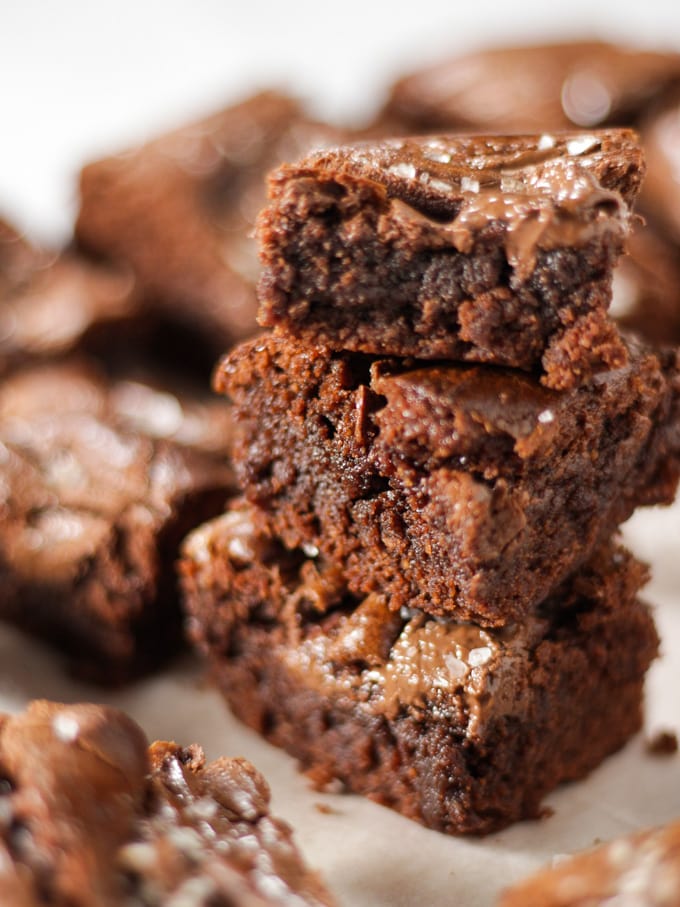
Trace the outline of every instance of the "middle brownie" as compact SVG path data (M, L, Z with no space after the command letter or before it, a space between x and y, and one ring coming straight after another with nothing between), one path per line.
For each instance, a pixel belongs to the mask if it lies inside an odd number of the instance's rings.
M303 346L280 335L245 343L222 361L215 386L234 400L237 423L233 455L238 481L266 531L280 537L288 548L303 548L312 558L319 554L342 570L352 595L383 594L395 611L404 605L496 626L521 619L581 563L638 505L671 502L680 469L680 373L677 353L653 353L631 341L628 365L596 376L589 384L563 394L546 389L532 376L486 366L435 365L384 359Z

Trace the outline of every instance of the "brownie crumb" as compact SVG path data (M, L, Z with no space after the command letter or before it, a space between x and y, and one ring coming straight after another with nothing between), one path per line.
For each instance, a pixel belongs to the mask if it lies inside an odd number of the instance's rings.
M675 732L666 730L660 730L647 740L645 744L646 751L649 755L656 756L669 756L675 754L678 749L678 740Z
M316 810L320 813L324 815L335 815L339 812L328 804L320 802L315 802L314 806Z

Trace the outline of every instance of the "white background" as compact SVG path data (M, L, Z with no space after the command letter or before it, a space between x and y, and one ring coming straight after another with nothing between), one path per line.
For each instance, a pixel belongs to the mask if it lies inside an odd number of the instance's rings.
M0 0L0 209L41 237L67 240L73 222L76 171L84 161L216 108L253 90L275 84L310 99L320 115L333 119L368 115L378 105L390 80L415 65L486 44L592 36L680 51L680 4L581 0L567 4L482 2L372 3L368 0L345 0L341 3L187 0L140 3L129 0L106 4L83 0ZM489 905L500 887L553 857L643 825L680 816L680 757L658 760L646 754L641 736L584 782L561 790L548 799L556 814L540 823L525 823L483 840L457 840L426 830L360 798L315 794L295 771L292 761L235 724L215 693L201 686L199 666L189 658L166 674L106 699L127 708L153 737L202 742L212 758L221 753L247 755L265 772L274 789L274 809L293 823L309 860L321 869L343 905L361 907L388 905ZM654 563L655 575L647 596L655 602L663 639L663 657L650 672L648 730L680 727L680 506L670 510L636 515L626 534L636 551ZM70 683L55 659L8 630L0 633L0 708L16 710L33 696L67 699L103 698L102 692ZM331 807L330 814L318 811L319 802Z

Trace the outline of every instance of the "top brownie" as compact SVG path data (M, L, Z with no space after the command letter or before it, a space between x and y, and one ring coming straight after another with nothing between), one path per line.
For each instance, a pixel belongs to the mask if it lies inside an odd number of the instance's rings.
M606 313L610 302L612 270L621 252L644 169L641 149L633 131L614 131L505 137L437 137L393 140L316 152L294 165L283 166L270 177L270 201L257 222L264 270L259 283L261 325L282 326L302 341L373 354L484 362L532 370L542 367L544 384L559 389L577 385L593 372L623 365L627 352Z

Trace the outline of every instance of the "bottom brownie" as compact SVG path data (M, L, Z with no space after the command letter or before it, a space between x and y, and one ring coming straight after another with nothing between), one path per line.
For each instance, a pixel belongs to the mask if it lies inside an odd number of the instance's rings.
M215 679L237 716L276 744L289 751L320 786L333 780L428 826L449 833L487 833L520 819L540 816L543 797L560 782L584 776L640 728L643 675L657 651L658 640L648 609L635 597L647 570L622 549L606 545L523 624L494 630L430 616L406 607L394 613L379 593L360 600L348 595L340 573L305 553L286 551L277 540L257 535L249 506L237 501L228 513L195 531L185 543L181 567L190 636L210 658Z

